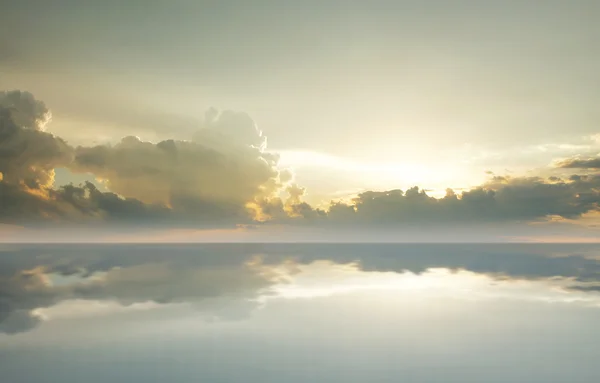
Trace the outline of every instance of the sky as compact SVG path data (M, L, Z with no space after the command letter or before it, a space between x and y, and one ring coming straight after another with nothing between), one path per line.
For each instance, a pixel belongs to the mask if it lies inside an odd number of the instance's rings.
M429 232L418 241L449 234L450 227L473 232L459 239L472 241L494 232L492 240L589 240L599 236L596 230L600 182L600 94L599 3L595 1L374 1L128 1L25 0L2 6L0 41L0 152L2 241L29 241L46 236L71 241L70 227L90 229L81 238L104 240L125 233L129 241L148 237L150 232L186 231L183 238L207 239L217 230L225 230L228 238L274 238L285 232L292 240L360 237L364 241L381 232L392 238L399 232Z
M161 382L167 380L182 382L210 381L215 382L399 382L562 382L593 383L600 379L600 368L596 362L599 345L600 266L599 245L515 244L364 244L267 244L71 245L3 245L0 265L0 371L8 382Z

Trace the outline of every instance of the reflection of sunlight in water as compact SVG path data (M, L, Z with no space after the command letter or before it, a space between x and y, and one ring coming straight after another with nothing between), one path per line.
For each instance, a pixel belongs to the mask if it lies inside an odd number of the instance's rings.
M264 308L272 300L327 297L337 295L372 294L391 302L401 303L416 299L424 301L438 299L473 301L508 299L519 301L569 303L600 307L600 294L569 290L564 287L574 284L573 280L564 278L535 280L498 278L488 275L461 270L457 271L444 268L431 268L421 273L386 271L364 271L355 263L339 264L328 261L318 261L308 264L298 264L288 260L277 265L264 265L259 256L246 263L247 268L270 282L271 288L257 290L244 297L238 297L239 302L255 302L253 310ZM172 309L176 306L198 305L203 299L196 303L183 301L158 303L148 299L125 305L108 297L105 299L67 299L52 306L36 309L34 313L46 320L90 317L148 310ZM110 272L104 272L85 277L81 275L64 276L57 274L44 274L46 282L57 288L96 282L106 279ZM146 273L131 275L125 271L137 268L112 269L134 284L140 283L148 288L156 282L156 273ZM193 277L197 282L208 275L199 273ZM218 299L215 304L225 304ZM148 271L147 264L143 271Z
M539 280L529 280L498 278L463 270L455 271L444 268L432 268L418 274L407 271L403 272L367 272L360 270L357 264L340 265L323 261L319 261L308 265L299 265L297 273L291 277L289 283L279 284L274 287L276 294L273 298L283 298L287 299L323 297L338 294L351 294L356 292L381 291L394 293L394 299L402 299L402 297L435 298L447 298L467 300L476 300L509 299L525 301L576 303L595 306L600 306L600 295L569 290L565 287L573 284L572 279L558 278Z
M444 287L444 277L451 273L446 269L433 269L422 275L418 275L410 272L399 273L393 272L362 272L355 264L337 265L326 262L316 262L306 266L299 266L300 272L292 276L290 283L277 285L275 289L279 297L288 298L305 298L330 295L342 293L351 293L355 291L376 290L390 290L417 291L434 290ZM452 287L458 288L465 287L462 279L457 279Z

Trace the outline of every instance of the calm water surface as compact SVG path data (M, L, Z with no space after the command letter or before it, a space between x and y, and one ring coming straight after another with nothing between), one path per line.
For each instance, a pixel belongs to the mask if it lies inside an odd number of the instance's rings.
M0 381L10 383L70 382L396 382L600 382L600 245L287 244L224 244L214 245L3 245L0 249Z

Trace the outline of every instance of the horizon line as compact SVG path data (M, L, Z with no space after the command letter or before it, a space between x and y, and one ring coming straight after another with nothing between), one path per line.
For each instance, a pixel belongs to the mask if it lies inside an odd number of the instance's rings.
M304 241L164 241L160 242L146 241L38 241L25 242L21 241L0 241L0 245L74 245L78 244L87 245L184 245L217 245L240 244L317 244L348 245L353 244L357 245L368 244L372 245L383 244L424 244L509 244L589 244L591 245L596 244L600 245L600 239L592 241L584 241L580 240L576 241L548 241L544 240L536 241L529 240L515 241L420 241L320 241L316 240Z

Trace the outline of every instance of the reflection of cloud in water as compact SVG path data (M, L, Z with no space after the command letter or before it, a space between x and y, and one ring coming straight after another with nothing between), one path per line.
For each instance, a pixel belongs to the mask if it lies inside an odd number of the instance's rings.
M520 279L496 279L491 275L480 274L465 270L455 271L445 268L433 268L417 274L408 271L400 272L365 272L356 264L343 265L321 262L316 262L299 268L301 272L294 276L291 282L274 287L278 294L273 298L286 298L290 299L319 297L337 294L346 294L385 291L393 293L397 300L438 298L468 300L509 299L523 301L561 302L566 303L577 302L582 304L596 306L600 305L600 295L583 294L569 291L573 282L567 278L539 279L534 280Z
M589 292L600 282L599 246L590 245L386 245L233 244L223 245L64 245L12 247L4 250L0 259L0 332L11 333L26 331L38 325L42 320L91 315L106 315L128 310L150 310L167 305L189 305L203 314L205 319L242 319L273 295L288 298L310 297L373 290L392 290L399 297L447 297L451 299L496 299L503 298L557 302L577 301L587 305L596 303L597 294Z
M89 258L83 257L68 258L63 255L33 257L39 264L32 269L32 258L24 256L24 267L19 270L20 254L3 258L4 262L9 263L13 270L9 275L6 270L0 278L0 328L3 332L12 333L28 330L40 322L40 309L52 307L62 302L76 300L115 302L122 306L131 306L145 303L164 304L188 303L206 312L209 317L229 317L233 319L243 317L257 304L255 300L258 296L269 293L269 287L280 280L280 275L253 258L238 258L227 261L214 258L195 259L174 254L147 257L135 253L132 260L127 248L120 259L111 259L91 254ZM108 309L100 303L96 303L90 309L101 307Z

